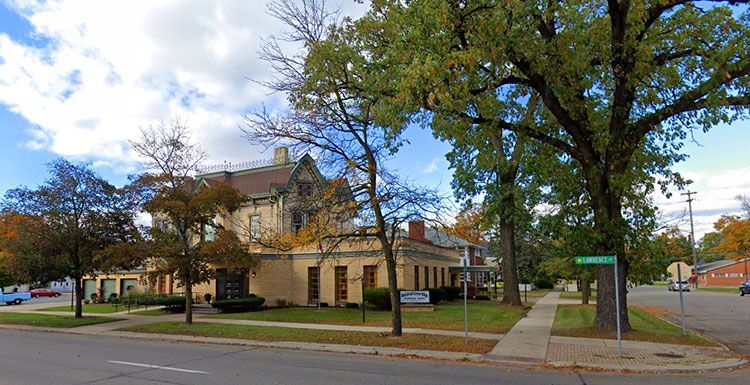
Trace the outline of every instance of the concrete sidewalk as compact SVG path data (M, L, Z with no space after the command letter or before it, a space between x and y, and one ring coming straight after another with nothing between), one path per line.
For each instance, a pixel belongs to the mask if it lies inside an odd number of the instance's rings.
M549 342L551 329L555 318L560 292L551 292L538 301L527 314L525 318L521 319L499 342L493 350L486 355L489 359L504 361L516 361L530 363L544 363Z

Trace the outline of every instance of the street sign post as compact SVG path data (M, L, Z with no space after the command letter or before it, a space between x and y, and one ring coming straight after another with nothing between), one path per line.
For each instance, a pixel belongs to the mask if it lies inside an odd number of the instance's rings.
M613 265L614 268L616 311L616 321L618 345L618 354L622 357L622 344L620 318L619 282L618 271L617 256L611 255L605 256L576 256L574 259L576 265Z

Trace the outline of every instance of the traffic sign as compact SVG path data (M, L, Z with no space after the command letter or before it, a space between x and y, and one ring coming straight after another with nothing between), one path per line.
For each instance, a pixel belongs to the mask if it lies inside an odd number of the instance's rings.
M615 265L616 257L612 255L608 256L576 256L574 260L576 265L600 264L604 264L608 265L610 264Z

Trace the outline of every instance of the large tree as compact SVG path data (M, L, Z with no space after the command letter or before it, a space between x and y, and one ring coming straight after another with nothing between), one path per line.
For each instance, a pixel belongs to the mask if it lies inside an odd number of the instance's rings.
M584 181L593 217L597 253L617 255L620 270L621 308L627 309L625 290L629 265L626 256L628 222L623 213L628 194L641 187L642 179L634 176L644 170L671 178L670 165L679 159L682 140L696 128L707 130L721 122L729 123L746 114L750 99L749 14L746 8L730 7L746 1L719 1L701 2L685 0L622 1L589 0L573 4L556 2L513 2L486 0L416 0L405 3L397 0L374 0L369 14L358 22L359 36L375 41L371 57L389 63L390 75L405 92L394 94L395 104L440 104L475 120L476 125L487 125L525 135L561 151L577 163ZM595 327L604 330L615 329L614 275L611 266L599 266L597 273L598 295ZM531 125L514 119L510 112L527 94L538 95L544 108L538 117L545 124ZM434 89L425 96L420 91L413 102L412 87ZM628 313L623 311L620 318L624 330L629 330Z
M50 176L41 186L33 190L25 187L9 190L3 202L6 218L13 221L15 235L7 240L6 244L18 273L28 281L44 283L69 277L75 281L75 316L79 319L82 315L82 276L95 275L103 269L118 267L107 262L105 256L110 247L123 243L133 243L140 240L141 235L135 223L137 203L127 189L118 189L99 176L85 164L73 163L59 158L48 165Z
M247 116L245 134L252 143L270 146L280 142L290 146L297 152L314 154L321 169L333 180L346 181L348 194L328 194L328 199L321 197L318 203L331 212L343 209L344 217L355 225L350 232L346 228L328 235L339 239L353 237L374 239L386 265L392 310L392 334L399 337L402 333L401 311L397 277L397 261L399 230L406 221L428 217L440 208L441 199L435 192L415 187L391 173L386 164L404 143L400 135L392 135L388 129L376 123L373 107L377 104L376 90L388 85L374 82L378 77L369 75L384 70L377 66L369 67L367 54L358 47L356 39L343 28L349 22L338 18L338 14L327 9L324 2L304 0L299 7L291 1L281 0L270 5L271 13L288 28L287 34L269 39L263 47L262 55L276 71L278 78L264 84L272 90L286 95L291 109L278 113L263 111ZM294 42L301 45L299 53L288 54L281 48L284 42Z
M150 198L143 207L154 217L154 222L163 224L152 228L150 241L134 247L148 250L148 254L141 254L153 265L152 274L166 274L175 278L178 286L183 287L186 305L185 322L192 325L193 286L210 280L215 277L215 264L231 267L253 267L258 261L257 255L249 252L249 245L240 241L240 237L232 230L214 221L218 217L226 218L239 209L246 199L237 189L218 181L212 181L209 186L201 183L192 177L205 156L199 145L191 143L191 131L178 118L170 122L164 122L142 129L140 140L131 142L134 149L144 160L143 166L146 172L139 180L150 193Z

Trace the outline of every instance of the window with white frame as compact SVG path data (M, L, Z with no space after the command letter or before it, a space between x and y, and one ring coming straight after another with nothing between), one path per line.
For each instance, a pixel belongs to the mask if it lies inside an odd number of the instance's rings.
M737 273L729 273L729 278L738 278L739 276L739 274Z
M256 241L260 239L261 235L261 219L260 215L254 215L250 217L250 235L251 241Z
M169 222L166 220L161 219L163 220L155 220L154 223L154 228L161 232L167 232L169 228Z

